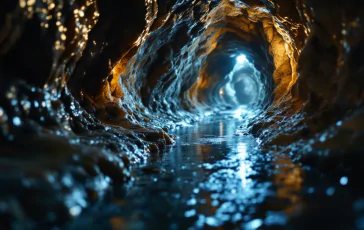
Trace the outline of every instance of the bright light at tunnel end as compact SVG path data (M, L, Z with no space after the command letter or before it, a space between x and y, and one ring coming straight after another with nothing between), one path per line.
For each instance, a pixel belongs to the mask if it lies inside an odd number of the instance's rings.
M239 64L242 64L248 61L246 56L243 54L239 55L238 55L236 59Z

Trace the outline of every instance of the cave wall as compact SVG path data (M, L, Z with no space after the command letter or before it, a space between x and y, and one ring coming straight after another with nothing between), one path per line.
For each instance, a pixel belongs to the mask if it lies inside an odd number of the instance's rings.
M103 194L113 182L123 182L129 179L129 164L141 161L152 152L173 143L174 136L168 134L168 130L185 121L192 122L221 101L215 95L224 83L223 79L234 64L231 56L243 51L260 72L266 94L262 100L265 110L250 123L250 129L266 147L274 145L288 152L295 148L302 155L308 155L318 149L358 152L362 149L362 131L363 71L361 58L363 54L363 3L358 0L313 1L307 0L188 1L179 0L127 1L109 0L15 1L5 0L0 2L0 142L3 146L2 157L9 162L15 157L22 159L45 159L45 164L40 166L34 161L25 160L5 170L11 177L5 179L15 183L7 190L16 194L25 189L31 194L60 192L66 199L58 199L51 208L61 208L64 219L70 218L70 212L79 199L68 195L80 190L85 203L91 203ZM73 186L64 185L60 188L47 177L50 171L58 181L65 177L72 178ZM30 182L25 185L18 182L25 174ZM46 192L37 190L39 183L47 186ZM42 206L42 213L46 213L50 206ZM29 214L29 221L39 217ZM4 192L1 199L5 199L8 193ZM8 212L14 218L23 218ZM65 171L64 164L72 170ZM109 182L100 186L101 180ZM59 163L52 163L56 157Z
M3 3L2 34L2 42L1 71L4 90L18 90L20 83L31 91L48 92L39 101L51 104L43 119L48 119L59 127L67 127L66 132L87 133L95 121L128 129L132 127L143 132L147 130L158 130L158 122L151 122L153 114L176 120L181 118L175 115L177 110L183 113L185 118L193 119L193 113L209 101L216 90L215 83L220 81L221 74L216 75L217 79L211 78L206 70L210 53L218 53L218 47L223 47L226 42L223 38L228 33L234 34L247 44L240 47L244 51L254 39L257 44L249 52L258 70L266 69L265 78L267 88L273 89L268 71L274 69L273 78L276 86L274 94L277 101L286 94L289 87L295 80L295 60L298 50L288 35L288 30L269 13L260 2L238 5L227 1L217 2L197 2L182 1L175 5L173 1L147 1L136 1L124 3L113 1L80 1L73 4L67 1L55 3L51 1L44 3L29 1L17 4ZM9 118L3 123L13 126L10 121L19 117L22 121L37 115L4 111ZM4 97L4 102L11 104L5 110L13 111L11 99ZM258 57L253 56L258 48L262 54ZM266 66L259 65L266 58ZM17 68L21 62L26 68ZM205 85L206 90L200 88L201 83ZM57 110L57 106L63 109L63 112ZM79 115L77 109L84 110ZM9 87L12 82L17 86ZM20 24L14 18L20 18ZM48 125L37 122L41 126ZM122 29L117 28L122 24ZM7 25L19 25L11 27Z
M302 9L302 14L309 15L307 20L311 23L309 28L311 32L307 40L305 48L300 56L299 63L299 70L300 78L297 84L297 87L301 97L308 101L313 106L328 106L333 105L345 108L345 109L361 101L362 97L363 82L360 80L362 73L361 53L363 36L363 32L360 25L363 18L363 3L359 1L337 1L333 2L325 1L318 3L310 0L309 7Z
M329 164L331 169L339 166L346 159L356 159L360 161L360 153L363 149L361 142L363 137L361 133L363 116L362 110L363 96L362 98L363 83L360 79L362 66L361 55L361 45L363 38L363 30L361 26L363 5L360 1L307 1L302 0L289 3L284 1L266 2L271 13L281 20L282 24L292 28L289 32L293 35L298 52L297 60L297 79L290 91L292 96L284 98L278 104L267 109L267 113L258 116L250 130L263 140L263 145L277 148L288 153L292 153L302 161L326 168Z

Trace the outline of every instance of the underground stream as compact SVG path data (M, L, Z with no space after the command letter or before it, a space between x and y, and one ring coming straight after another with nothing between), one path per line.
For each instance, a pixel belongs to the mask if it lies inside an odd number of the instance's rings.
M117 187L107 199L84 213L75 221L67 225L67 229L219 229L323 229L345 228L352 225L355 218L355 213L350 205L361 196L352 196L352 188L346 187L349 177L336 175L336 181L320 173L293 162L291 157L280 153L263 151L258 145L257 141L241 124L242 119L249 119L256 111L249 111L245 106L237 110L222 112L195 124L179 128L172 132L180 137L175 145L167 148L144 164L133 167L132 172L135 178L130 185L125 188ZM300 214L304 208L311 211L300 218Z

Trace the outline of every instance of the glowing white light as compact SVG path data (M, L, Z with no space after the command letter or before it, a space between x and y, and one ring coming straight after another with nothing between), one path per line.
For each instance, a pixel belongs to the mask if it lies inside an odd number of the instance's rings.
M240 120L242 120L242 115L246 114L247 113L249 112L243 107L241 107L237 109L234 114L234 118L236 118Z
M248 61L245 55L243 54L242 54L238 56L237 57L236 59L239 64L242 64Z
M240 120L243 120L243 116L247 118L251 118L255 116L256 116L257 110L251 110L247 109L250 107L245 106L241 106L237 109L236 109L233 116L235 117L233 118L236 118Z
M219 125L220 137L222 137L223 136L224 126L223 122L220 122Z
M237 147L238 152L238 156L240 160L240 165L239 169L238 174L240 178L242 183L242 187L245 188L247 187L248 181L249 172L251 171L251 167L245 161L248 156L247 149L247 145L244 143L239 143Z
M14 117L13 120L13 124L16 126L20 126L22 123L21 119L18 117Z
M345 176L340 179L340 184L343 185L347 185L348 183L348 177L345 177Z
M82 209L82 208L78 206L73 206L69 211L70 215L75 216L77 216L81 213Z
M249 222L245 225L246 229L250 229L254 230L259 228L263 223L264 222L260 219L256 219L254 220L253 220Z

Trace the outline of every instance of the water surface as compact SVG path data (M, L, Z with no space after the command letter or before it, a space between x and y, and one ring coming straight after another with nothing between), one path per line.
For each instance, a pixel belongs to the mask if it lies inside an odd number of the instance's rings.
M349 177L337 172L336 176L325 175L316 170L293 163L288 154L281 154L274 152L264 152L258 146L257 140L240 127L252 113L239 111L223 113L206 119L198 123L172 131L180 137L175 144L156 156L151 157L147 163L136 166L133 170L134 180L130 186L115 187L113 195L84 214L67 228L72 229L237 229L344 229L361 228L364 220L354 208L353 204L364 213L364 201L348 187Z

